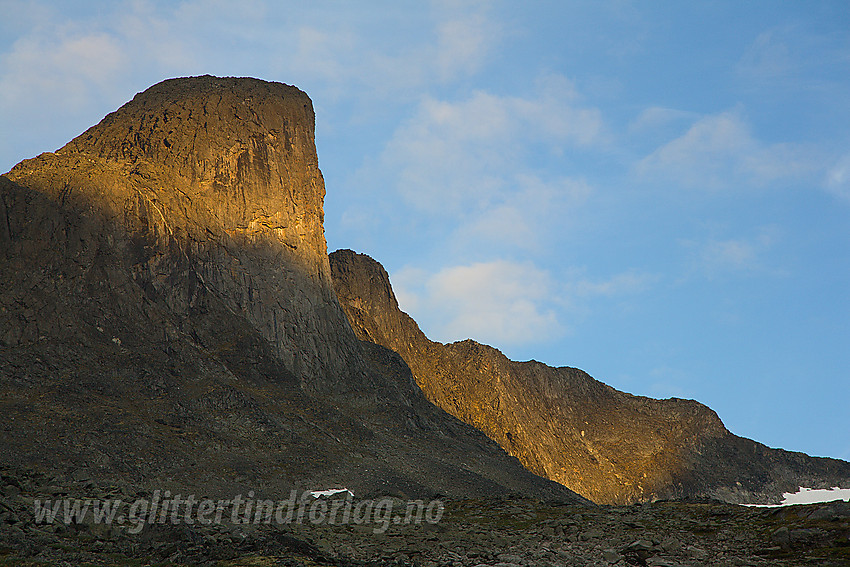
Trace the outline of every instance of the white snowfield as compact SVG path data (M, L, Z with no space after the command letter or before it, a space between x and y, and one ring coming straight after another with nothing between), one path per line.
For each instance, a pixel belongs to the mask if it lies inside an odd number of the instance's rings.
M748 504L748 506L761 507L777 507L800 504L809 504L825 502L830 502L838 500L850 501L850 488L844 488L834 487L830 489L816 489L800 487L798 492L794 493L783 493L784 498L781 504L771 505Z
M328 497L332 496L336 494L347 492L349 494L353 497L353 492L346 488L336 488L338 489L316 490L307 491L313 498Z

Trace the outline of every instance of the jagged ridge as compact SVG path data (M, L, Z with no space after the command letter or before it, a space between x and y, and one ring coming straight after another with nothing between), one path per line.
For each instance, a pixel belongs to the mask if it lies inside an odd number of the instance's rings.
M399 309L385 269L371 257L344 249L330 254L333 281L341 304L358 336L396 351L404 358L428 399L458 418L480 429L535 473L550 478L599 503L627 503L661 498L710 497L736 502L778 501L783 491L795 491L800 486L850 486L850 463L776 450L729 433L713 410L692 400L675 399L659 400L622 393L574 368L553 368L537 362L513 362L495 349L470 340L445 345L427 339L413 319Z
M322 223L323 184L313 142L313 113L309 98L295 87L260 80L206 77L169 80L153 86L58 151L24 161L0 179L0 351L0 410L5 418L0 465L40 469L59 478L81 473L99 481L163 488L169 483L200 494L287 494L289 488L346 485L360 495L375 493L420 496L438 493L473 496L511 492L576 501L583 500L555 483L536 477L479 432L427 402L400 357L386 349L357 339L340 307L331 284Z

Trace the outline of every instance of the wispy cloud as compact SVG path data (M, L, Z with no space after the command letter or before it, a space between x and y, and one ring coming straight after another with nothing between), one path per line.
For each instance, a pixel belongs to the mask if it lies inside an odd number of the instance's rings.
M848 39L845 33L826 33L803 22L797 24L774 26L758 34L744 52L736 66L737 74L746 87L760 89L782 90L785 97L790 93L819 92L823 93L842 88L843 73L848 67Z
M565 276L558 277L528 261L518 262L500 259L494 261L447 266L431 273L419 268L407 267L392 274L392 283L402 309L413 315L431 337L445 342L470 338L499 347L550 342L574 331L571 323L592 311L592 302L598 298L620 298L644 292L659 280L657 276L632 270L602 278L590 278L581 270L573 270Z
M432 338L446 342L470 338L494 345L519 344L550 340L562 334L564 330L554 310L547 305L555 291L555 284L548 272L528 263L519 263L502 260L443 268L431 276L417 270L402 270L391 276L402 309L415 314L433 334Z
M792 59L791 50L788 44L780 30L769 30L759 34L743 55L737 66L737 71L747 79L774 79L784 77L790 73L796 66Z
M688 275L698 274L711 278L734 274L753 273L781 275L785 271L768 263L767 256L778 242L780 232L775 226L760 227L756 235L724 239L710 238L702 241L686 240L682 241L683 246L690 251L690 265Z
M573 85L563 77L550 75L540 79L523 95L506 96L478 90L454 101L426 95L395 130L376 159L368 159L350 182L357 190L371 195L371 203L401 212L418 224L416 229L419 239L427 232L430 245L451 252L453 261L459 263L491 257L508 257L523 253L533 255L550 246L580 217L579 210L594 194L594 187L582 177L562 174L564 167L553 167L565 152L590 152L609 141L599 110L582 105ZM345 231L361 241L378 227L374 204L366 205L353 200L342 215ZM381 223L393 222L385 216Z
M681 136L661 146L637 164L636 171L641 177L664 180L685 187L732 190L753 186L762 186L768 183L783 180L797 179L816 172L821 164L810 151L798 145L777 143L767 145L754 137L750 128L737 110L700 118Z
M671 108L657 106L653 106L643 110L639 114L628 126L629 132L637 134L644 134L649 131L664 129L673 124L678 124L684 120L693 120L695 113Z
M421 211L459 214L463 211L485 209L500 201L505 192L513 191L516 172L533 176L535 151L558 152L562 146L587 146L602 141L604 134L599 110L574 104L575 96L571 85L561 77L550 77L543 80L534 94L527 97L503 96L478 90L466 99L454 102L426 96L413 117L400 127L389 142L380 160L379 167L396 175L395 185L408 202Z
M484 250L494 247L503 251L537 254L558 243L553 233L559 233L562 238L567 231L572 218L576 217L593 192L593 188L584 180L564 177L545 181L534 174L517 174L507 184L511 187L488 207L469 212L446 239L455 249Z
M370 25L380 25L381 29L370 35L360 7L335 7L335 13L319 24L312 17L310 22L302 21L296 14L286 22L288 33L277 33L271 28L264 42L274 54L275 66L280 74L295 76L309 84L314 94L335 99L345 96L346 100L371 98L358 102L372 104L413 100L423 89L448 83L462 76L473 76L485 65L502 36L501 24L490 16L487 3L436 3L429 9L426 4L402 10L386 10Z
M310 89L312 97L333 103L344 97L351 104L379 106L417 101L422 89L473 75L485 65L502 36L501 24L491 16L488 3L449 2L419 5L414 9L384 9L378 18L365 16L361 7L343 5L285 8L270 2L250 0L236 4L219 0L191 0L172 4L139 0L108 4L98 10L67 4L45 8L43 4L10 2L3 15L10 21L27 22L20 33L0 55L0 128L7 132L37 128L37 120L56 129L56 124L90 112L95 118L149 85L167 77L196 74L249 75L292 83ZM82 123L90 126L89 116Z
M825 183L826 189L843 200L850 202L850 153L847 153L838 160L827 172Z
M87 104L94 92L100 89L109 90L113 75L127 63L127 57L119 41L109 33L56 25L49 33L29 35L16 41L9 52L2 57L3 74L0 78L0 103L7 107L20 107L33 98L46 99L67 109Z
M175 12L162 13L146 1L105 5L86 14L86 9L38 5L25 8L16 2L11 18L38 18L31 27L25 29L0 55L0 131L17 132L15 150L26 152L20 158L56 148L143 88L161 79L192 69L196 61L187 42L188 31ZM56 139L55 145L30 147L31 140Z
M439 78L443 81L454 79L459 75L475 73L483 65L493 46L502 35L501 25L489 17L484 9L480 8L471 12L454 14L437 25L437 40L433 58Z
M578 278L574 281L567 283L565 287L571 294L579 298L598 296L610 297L637 293L645 290L659 279L657 275L632 270L616 274L606 279L589 279L585 277Z

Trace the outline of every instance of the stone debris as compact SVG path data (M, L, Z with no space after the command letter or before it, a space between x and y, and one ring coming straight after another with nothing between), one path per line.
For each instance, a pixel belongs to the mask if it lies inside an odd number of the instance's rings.
M850 566L850 515L847 508L830 504L801 505L779 511L735 506L718 502L657 502L640 506L596 507L505 497L496 499L447 501L444 516L436 523L391 523L384 533L375 533L371 525L313 523L267 524L235 524L227 520L214 525L156 523L134 534L123 526L91 523L35 523L33 500L65 495L108 499L122 495L127 501L150 495L128 486L92 485L88 479L48 478L37 473L5 470L2 474L0 509L0 559L9 564L139 564L154 563L231 566L246 565L333 566L380 565L431 567L519 567L628 566L667 567L807 565Z

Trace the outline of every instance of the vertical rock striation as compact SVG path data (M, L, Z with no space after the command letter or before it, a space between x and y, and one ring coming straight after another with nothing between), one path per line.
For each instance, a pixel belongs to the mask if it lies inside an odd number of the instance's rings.
M119 219L121 241L126 234L135 279L151 298L164 298L172 311L188 317L200 288L211 294L226 309L248 319L274 346L288 369L310 389L326 380L340 388L346 378L363 370L357 359L358 348L333 293L323 229L323 200L325 192L314 144L314 115L311 100L295 87L253 79L203 77L168 80L153 86L54 153L22 162L7 175L10 180L82 209L95 210L105 227L108 220Z
M357 340L332 287L322 223L324 188L314 146L314 116L309 98L295 87L251 79L203 77L168 80L148 89L59 150L24 161L0 180L0 414L4 417L0 448L0 467L41 470L61 483L86 478L110 487L122 482L151 490L169 488L175 494L261 494L280 501L294 488L350 487L359 497L390 495L419 498L430 495L491 496L509 493L587 503L561 485L531 474L487 437L427 401L400 356L375 344Z

